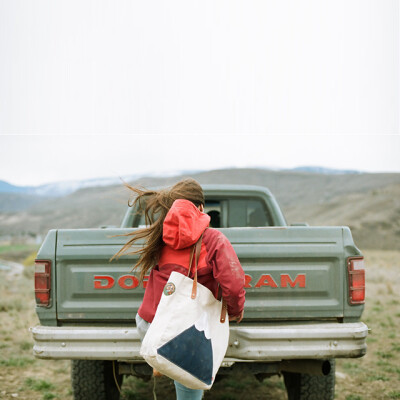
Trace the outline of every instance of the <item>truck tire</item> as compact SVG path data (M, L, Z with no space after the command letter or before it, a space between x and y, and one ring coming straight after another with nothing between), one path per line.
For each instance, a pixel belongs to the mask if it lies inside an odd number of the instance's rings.
M299 373L283 372L284 380L288 396L288 400L334 400L335 382L335 360L331 360L331 370L329 374L325 376L319 376Z
M72 360L71 369L71 377L74 400L120 400L120 394L114 379L112 361L92 360ZM121 387L123 376L116 373L116 376L119 387ZM117 370L117 362L115 367Z

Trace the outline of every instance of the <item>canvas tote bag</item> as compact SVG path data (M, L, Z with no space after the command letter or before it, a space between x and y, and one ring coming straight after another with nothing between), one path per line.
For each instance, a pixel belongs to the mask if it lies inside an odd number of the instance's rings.
M155 369L165 375L192 389L210 389L227 350L229 335L229 323L226 317L226 303L215 298L209 289L197 282L197 265L200 254L201 239L194 245L191 253L188 276L173 271L165 287L154 318L145 336L141 346L140 353L147 363ZM195 266L194 279L189 278L193 258L195 258Z

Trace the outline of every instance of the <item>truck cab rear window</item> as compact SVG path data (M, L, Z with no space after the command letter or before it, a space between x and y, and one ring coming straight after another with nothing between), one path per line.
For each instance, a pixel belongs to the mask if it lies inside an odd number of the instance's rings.
M262 202L256 199L232 199L228 201L228 227L252 227L271 226L272 224L271 218L269 214L265 208Z
M263 202L258 199L252 199L245 198L241 199L208 199L206 200L204 212L211 217L210 223L210 227L215 228L240 227L254 227L271 226L273 225L271 217ZM145 219L143 214L137 213L133 221L133 227L137 227L141 228L145 227Z

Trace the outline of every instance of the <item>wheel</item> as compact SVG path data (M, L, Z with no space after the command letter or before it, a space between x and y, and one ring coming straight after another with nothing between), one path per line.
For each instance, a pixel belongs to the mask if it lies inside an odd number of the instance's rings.
M331 370L327 376L319 376L299 373L283 372L284 380L288 396L288 400L334 400L335 378L335 360L331 360Z
M74 400L120 400L120 394L115 382L113 371L113 365L112 361L92 360L72 360L71 371L72 391L73 389ZM115 374L119 387L121 387L123 376L118 374L117 369L117 363L115 362L116 374Z

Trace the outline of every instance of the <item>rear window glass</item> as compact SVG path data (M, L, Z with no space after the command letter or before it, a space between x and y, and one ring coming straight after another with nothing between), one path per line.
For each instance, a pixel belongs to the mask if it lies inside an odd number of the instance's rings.
M272 221L271 217L262 200L256 199L242 198L244 199L227 199L207 199L205 205L204 212L211 217L210 223L210 227L216 228L233 227L251 227L272 226ZM133 227L146 227L144 215L140 213L136 213L133 222Z
M257 199L230 199L228 203L228 227L251 227L270 226L272 221L270 216L265 207L264 208L264 203Z
M210 222L210 227L214 228L218 228L222 226L221 216L222 214L222 206L221 201L215 200L206 200L205 206L204 208L204 212L209 215L211 219Z

